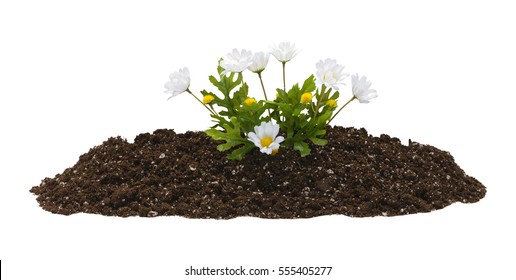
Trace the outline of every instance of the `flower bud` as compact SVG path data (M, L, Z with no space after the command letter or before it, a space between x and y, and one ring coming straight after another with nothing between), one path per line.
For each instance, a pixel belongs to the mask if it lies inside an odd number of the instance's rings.
M212 102L215 98L213 95L205 95L203 98L203 102L204 104L208 104Z
M311 93L307 92L308 93L305 93L301 95L301 99L300 102L304 104L306 104L312 101L312 97L313 97Z
M331 107L335 108L337 107L337 103L336 100L332 99L329 99L326 103L326 105Z
M256 102L257 101L253 98L248 98L243 102L248 106L250 106Z

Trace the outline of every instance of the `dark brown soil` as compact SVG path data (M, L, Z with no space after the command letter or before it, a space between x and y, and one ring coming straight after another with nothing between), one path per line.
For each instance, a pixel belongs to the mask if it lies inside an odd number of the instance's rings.
M67 215L81 212L115 216L141 216L148 217L172 215L194 218L208 218L225 219L243 216L250 216L266 218L305 218L323 215L340 214L357 217L402 215L437 210L456 202L471 203L478 201L485 196L486 189L480 182L464 173L449 153L428 145L411 142L409 146L402 145L398 139L384 135L372 138L365 129L334 127L328 129L327 137L329 144L323 147L314 147L310 156L301 159L298 152L283 148L276 156L267 156L256 149L240 161L227 160L225 154L216 151L216 143L201 132L189 132L177 135L173 130L157 130L152 134L147 133L138 135L132 144L119 137L111 138L82 155L74 166L51 178L45 178L40 185L31 189L43 209L55 213Z

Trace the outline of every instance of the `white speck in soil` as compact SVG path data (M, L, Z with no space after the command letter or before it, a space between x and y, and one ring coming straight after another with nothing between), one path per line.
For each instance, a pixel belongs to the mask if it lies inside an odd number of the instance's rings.
M165 154L163 153L161 153L159 157L161 159L165 158Z

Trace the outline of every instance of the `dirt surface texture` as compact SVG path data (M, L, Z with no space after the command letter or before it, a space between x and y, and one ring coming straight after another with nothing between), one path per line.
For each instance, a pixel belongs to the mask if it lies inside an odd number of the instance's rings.
M225 154L217 151L215 142L202 132L176 133L172 130L162 129L138 135L132 144L120 137L113 137L83 154L75 165L52 178L44 178L40 185L32 187L31 191L43 209L57 214L92 213L119 217L137 216L150 217L171 215L192 218L228 219L243 216L267 218L303 218L339 214L356 217L404 215L441 209L455 202L475 203L485 196L486 188L474 178L467 175L456 163L450 154L435 147L414 142L404 145L396 138L383 134L379 137L370 136L365 129L328 127L326 137L330 142L325 146L312 146L312 154L302 158L297 151L283 148L274 156L263 154L256 148L241 161L228 160Z

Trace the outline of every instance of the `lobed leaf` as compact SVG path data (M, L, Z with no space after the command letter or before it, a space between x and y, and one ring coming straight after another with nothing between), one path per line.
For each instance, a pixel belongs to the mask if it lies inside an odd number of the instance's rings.
M217 146L217 150L224 152L241 145L245 145L237 149L232 152L227 158L233 157L231 158L239 159L243 158L243 155L249 151L251 142L246 138L242 137L240 125L236 117L232 117L229 123L222 124L222 127L226 130L224 131L218 130L214 128L206 129L205 133L213 139L217 141L225 141L225 143L220 144ZM245 149L239 149L245 147Z
M306 142L298 141L294 143L294 150L295 150L299 151L302 157L308 156L310 154L311 150Z

